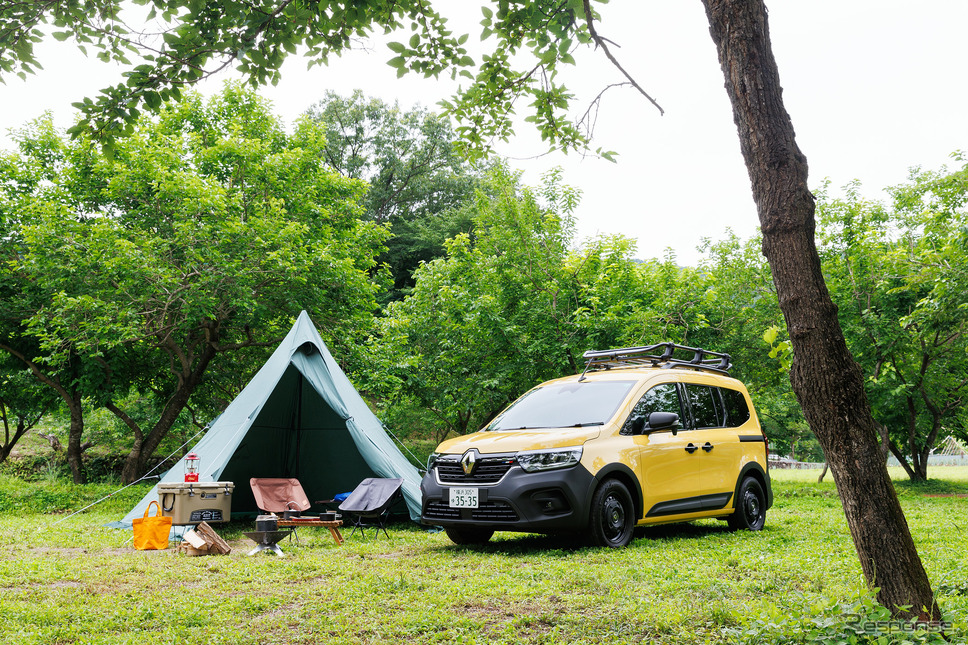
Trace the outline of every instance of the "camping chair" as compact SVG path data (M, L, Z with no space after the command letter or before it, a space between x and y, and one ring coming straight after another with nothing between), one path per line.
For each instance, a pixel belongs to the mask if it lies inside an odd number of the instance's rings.
M306 494L298 480L294 478L250 478L250 484L257 507L264 512L282 514L288 511L297 515L304 511L309 509L311 505Z
M385 535L389 538L385 525L389 517L390 510L394 502L401 498L402 478L391 479L373 478L367 478L360 483L349 496L339 506L339 510L346 514L352 522L353 530L351 534L360 528L361 534L365 539L365 527L376 527L376 536L382 528Z
M309 509L311 505L306 494L298 480L294 478L250 478L250 484L257 507L264 512L279 514L286 518L291 515L300 516L301 512ZM290 533L296 535L297 543L299 539L294 528Z

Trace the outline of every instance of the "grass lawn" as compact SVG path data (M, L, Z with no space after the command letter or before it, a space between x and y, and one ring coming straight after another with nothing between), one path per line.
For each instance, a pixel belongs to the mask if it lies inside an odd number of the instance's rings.
M932 641L934 635L907 633L874 604L866 588L832 480L816 483L817 471L772 471L776 501L762 533L730 533L723 522L705 521L647 529L627 550L581 548L560 539L500 532L485 548L454 547L444 535L401 524L390 530L391 539L354 536L338 547L325 530L301 529L299 542L281 544L288 557L246 556L253 545L242 533L253 528L247 521L214 527L234 548L229 556L189 557L174 551L138 552L130 547L130 532L102 527L121 516L146 490L134 487L68 520L63 508L77 509L114 490L107 486L74 487L61 481L29 483L0 477L0 642L21 645L37 643L534 643L895 643ZM950 642L965 642L968 628L968 468L937 468L930 474L938 479L917 487L896 474L898 493L945 616Z

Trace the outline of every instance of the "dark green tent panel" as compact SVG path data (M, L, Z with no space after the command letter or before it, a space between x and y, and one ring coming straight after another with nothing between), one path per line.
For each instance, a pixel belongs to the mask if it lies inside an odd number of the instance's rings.
M245 482L236 488L233 498L233 512L257 512L247 481L252 477L295 477L299 480L311 501L331 498L337 493L351 491L365 477L377 477L356 447L343 419L332 410L294 366L290 366L229 460L220 476L223 481Z
M251 477L295 477L299 480L311 501L332 498L335 494L352 491L362 480L371 477L404 478L403 492L411 518L418 521L420 513L419 473L415 467L403 456L332 357L306 313L302 312L289 334L240 394L213 423L205 435L192 450L200 456L200 481L232 481L236 484L232 502L232 513L252 513L257 511L249 485ZM157 488L153 488L121 522L130 526L131 519L142 516L150 501L157 499ZM180 463L161 478L162 483L183 481L183 472Z

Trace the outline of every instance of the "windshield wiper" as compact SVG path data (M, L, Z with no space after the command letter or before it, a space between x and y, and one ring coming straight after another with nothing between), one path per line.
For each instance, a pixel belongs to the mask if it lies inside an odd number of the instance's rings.
M530 430L540 429L561 428L578 428L592 426L600 426L605 424L601 421L591 422L578 423L570 425L550 426L531 426L509 427L504 427L492 428L496 431L507 431Z

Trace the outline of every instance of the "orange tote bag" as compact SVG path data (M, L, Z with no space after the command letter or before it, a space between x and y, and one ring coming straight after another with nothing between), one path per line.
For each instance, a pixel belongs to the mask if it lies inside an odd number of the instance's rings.
M133 537L134 547L139 550L146 550L167 549L169 545L169 536L172 524L172 518L163 516L157 501L152 501L145 511L143 518L133 518ZM157 513L153 516L148 516L153 504Z

